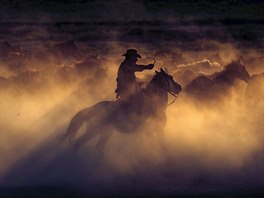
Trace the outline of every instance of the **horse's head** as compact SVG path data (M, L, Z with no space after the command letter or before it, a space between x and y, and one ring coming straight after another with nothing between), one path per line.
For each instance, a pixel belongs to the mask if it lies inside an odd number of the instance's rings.
M156 72L156 76L155 77L157 78L158 84L160 87L170 93L174 94L178 94L182 89L180 84L179 84L175 81L174 80L172 76L168 74L161 68L160 71L161 72L155 71Z
M240 61L235 61L237 62L233 62L226 66L226 70L233 73L235 76L236 77L247 82L249 81L250 77L250 76L246 69L244 65L242 65Z

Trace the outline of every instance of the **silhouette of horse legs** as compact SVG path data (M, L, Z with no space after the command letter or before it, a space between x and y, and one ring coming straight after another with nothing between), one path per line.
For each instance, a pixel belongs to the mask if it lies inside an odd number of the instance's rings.
M166 115L159 115L157 119L152 119L150 123L146 124L147 126L146 130L150 132L145 134L148 135L152 136L151 139L152 137L156 146L157 144L157 147L161 152L163 155L167 156L168 152L168 151L165 139L165 135L164 128L166 124Z
M77 139L74 145L74 146L76 150L80 149L85 143L98 135L99 135L99 138L96 144L96 147L99 153L102 154L103 154L104 149L111 136L113 133L114 132L110 129L106 129L106 127L87 127L86 133Z
M165 140L164 130L162 128L159 132L158 130L156 134L157 134L157 136L159 145L161 149L162 153L166 155L167 153L167 148Z
M88 141L95 137L95 136L100 135L97 133L102 131L98 130L94 130L96 129L93 127L87 127L87 129L84 135L83 135L76 140L74 146L75 149L78 150Z
M96 147L99 153L102 154L103 154L104 150L104 149L106 145L113 133L113 131L108 129L106 132L106 130L101 133L98 141L96 144Z
M164 128L166 124L166 116L165 114L163 115L159 115L159 121L157 120L154 122L157 124L154 124L153 129L154 132L155 130L155 136L157 139L157 143L158 143L162 153L163 154L167 157L166 158L168 157L168 151L165 139L165 135Z

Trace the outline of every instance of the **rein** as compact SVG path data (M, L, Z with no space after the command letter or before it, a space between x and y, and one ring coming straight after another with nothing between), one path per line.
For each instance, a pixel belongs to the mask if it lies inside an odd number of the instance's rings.
M173 104L176 100L177 99L177 95L173 93L168 91L168 93L172 95L174 98L172 102L171 102L167 105L168 107Z
M174 98L172 102L171 102L167 105L168 107L173 104L176 100L177 99L177 95L168 90L164 88L161 89L163 89L173 96ZM167 83L169 88L170 88L170 84L167 78L165 78L165 79Z

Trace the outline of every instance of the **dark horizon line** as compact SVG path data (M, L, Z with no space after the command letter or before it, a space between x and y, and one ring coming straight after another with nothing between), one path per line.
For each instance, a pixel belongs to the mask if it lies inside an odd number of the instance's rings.
M106 21L102 20L98 21L64 21L36 22L22 21L18 21L0 22L1 25L34 25L32 26L47 25L106 25L110 26L110 25L114 26L125 25L187 25L185 26L197 24L202 25L241 25L246 24L259 25L263 25L264 23L264 19L233 19L229 18L219 19L214 19L210 18L208 19L199 19L191 20L177 21L177 18L174 22L163 20L137 20L125 21L121 20L117 21L116 20L112 21Z

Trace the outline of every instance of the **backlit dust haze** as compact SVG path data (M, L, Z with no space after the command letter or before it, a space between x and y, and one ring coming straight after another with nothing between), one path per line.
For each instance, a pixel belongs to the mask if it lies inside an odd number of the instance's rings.
M121 8L112 7L112 17L108 18L110 10L101 13L97 6L108 7L107 1L98 1L93 10L76 12L80 8L78 3L69 10L64 4L60 14L51 9L53 3L47 4L48 11L40 8L30 1L30 5L37 8L36 21L30 18L30 7L25 7L25 12L18 16L15 9L4 1L0 16L4 21L0 34L0 186L59 186L73 188L88 193L99 195L109 192L124 195L128 192L167 195L179 192L227 191L231 189L257 189L263 187L264 125L263 37L257 27L252 34L243 28L243 21L249 26L248 21L244 21L213 18L211 26L207 20L208 15L197 14L197 19L188 15L174 15L174 10L169 8L169 3L161 6L160 13L154 2L142 1L127 1L135 8L126 12L121 21L117 11L127 6L119 1ZM115 101L116 78L118 67L125 57L121 56L130 48L135 48L142 57L137 63L147 65L156 61L154 69L135 74L140 81L149 82L155 74L155 70L165 69L183 88L173 103L166 108L167 122L165 128L165 140L168 153L164 153L159 146L155 132L151 126L144 126L141 133L114 133L106 146L104 157L100 156L95 147L97 137L86 143L79 151L75 151L72 145L62 139L73 116L80 110L105 100ZM227 92L215 91L221 98L211 98L199 100L191 97L186 93L185 88L193 79L200 75L211 75L224 70L226 65L238 60L246 69L251 77L248 83L237 78ZM68 40L65 51L57 44ZM77 138L85 133L85 124L78 133ZM249 21L256 21L256 26L260 25L258 20L245 15ZM174 101L173 97L169 94L169 102ZM10 19L7 11L13 11ZM225 24L219 26L218 20Z

